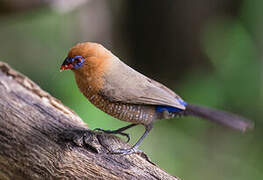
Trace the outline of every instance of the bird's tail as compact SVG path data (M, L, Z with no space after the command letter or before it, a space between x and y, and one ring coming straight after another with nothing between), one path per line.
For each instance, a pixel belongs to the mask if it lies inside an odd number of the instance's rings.
M253 122L250 121L240 116L230 113L214 109L202 106L190 104L188 104L185 111L183 111L184 113L184 115L188 115L200 117L217 123L230 127L234 129L239 130L243 132L247 131L248 129L252 129L254 125Z

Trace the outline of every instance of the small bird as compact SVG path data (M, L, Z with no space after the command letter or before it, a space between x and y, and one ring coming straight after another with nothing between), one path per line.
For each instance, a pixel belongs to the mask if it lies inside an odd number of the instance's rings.
M190 104L185 101L179 96L171 90L162 84L147 77L131 68L114 55L100 44L91 42L85 42L77 44L71 48L60 69L61 70L71 69L74 73L76 82L80 90L89 101L98 108L108 114L120 120L130 122L130 125L114 130L109 130L97 129L110 134L118 134L129 137L129 135L123 131L140 124L145 126L145 132L139 139L131 149L117 149L110 152L116 154L129 154L142 152L138 148L141 143L153 127L153 123L158 120L172 118L178 116L190 115L199 117L224 125L243 132L253 127L253 123L245 118L226 112L202 106Z

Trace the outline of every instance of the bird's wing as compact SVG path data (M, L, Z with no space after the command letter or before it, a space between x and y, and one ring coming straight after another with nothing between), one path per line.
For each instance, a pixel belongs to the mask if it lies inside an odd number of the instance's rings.
M104 77L105 81L104 84L104 88L100 92L102 95L111 101L128 103L135 104L159 105L170 106L185 110L185 107L183 101L180 97L171 90L163 85L153 80L148 78L140 73L134 70L125 64L120 61L119 60L118 65L114 66L115 68L111 69Z

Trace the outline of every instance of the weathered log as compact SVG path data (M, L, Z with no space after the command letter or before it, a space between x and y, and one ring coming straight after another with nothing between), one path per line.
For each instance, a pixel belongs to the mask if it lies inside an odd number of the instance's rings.
M177 178L166 173L151 162L144 153L122 156L124 155L113 155L107 152L112 149L129 147L129 145L123 142L120 138L102 133L92 131L88 129L86 124L71 110L49 94L43 90L28 78L10 68L7 64L0 62L0 180L13 179L106 179L171 179L176 180Z

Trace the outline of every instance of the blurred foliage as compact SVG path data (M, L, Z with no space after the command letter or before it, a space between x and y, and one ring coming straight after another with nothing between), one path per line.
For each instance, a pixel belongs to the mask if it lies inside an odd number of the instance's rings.
M263 143L261 138L263 134L262 117L263 98L262 87L262 62L260 58L262 58L262 12L263 2L256 0L244 0L237 17L214 16L202 26L200 41L201 50L206 54L214 70L191 67L191 72L185 73L183 77L171 87L186 100L198 104L202 104L238 113L255 121L256 127L253 132L242 134L202 120L190 117L156 122L153 130L143 143L141 149L146 152L153 161L166 171L183 179L229 179L233 180L250 179L263 179ZM26 12L0 17L0 60L6 62L19 71L25 74L37 83L44 89L77 112L91 129L98 127L106 129L115 129L127 124L109 116L92 106L82 95L77 88L72 72L59 73L59 68L70 47L79 41L96 41L95 37L87 33L84 40L80 34L82 26L80 20L84 15L78 11L85 11L85 6L65 14L60 14L47 7ZM128 131L131 135L133 144L143 132L143 127L137 127ZM114 44L122 44L125 42L118 42L122 39L118 37ZM92 20L89 25L97 24L102 22ZM116 49L115 54L123 54ZM122 16L117 13L111 13L115 16Z

